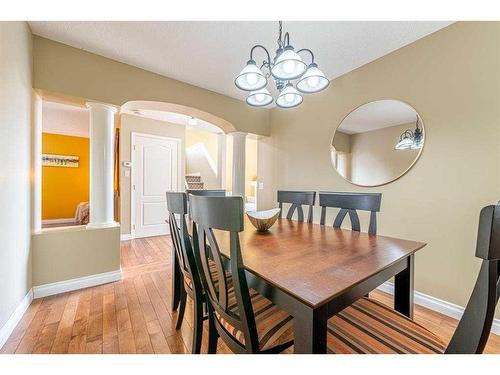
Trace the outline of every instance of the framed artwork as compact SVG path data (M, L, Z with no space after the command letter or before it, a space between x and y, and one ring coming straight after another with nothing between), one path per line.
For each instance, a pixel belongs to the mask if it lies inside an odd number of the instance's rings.
M56 167L79 168L79 156L62 155L46 154L42 154L42 166Z

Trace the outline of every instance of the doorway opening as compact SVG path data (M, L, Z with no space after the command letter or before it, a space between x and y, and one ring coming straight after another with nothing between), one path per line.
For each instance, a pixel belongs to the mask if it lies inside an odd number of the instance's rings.
M41 208L42 228L49 228L82 225L88 224L89 182L89 109L78 106L42 100L41 145Z

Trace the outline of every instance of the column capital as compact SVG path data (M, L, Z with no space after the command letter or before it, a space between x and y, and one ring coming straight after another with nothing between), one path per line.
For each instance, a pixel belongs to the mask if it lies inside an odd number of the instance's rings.
M91 109L92 108L100 108L112 111L113 114L117 112L118 112L118 107L116 106L104 103L92 101L88 101L85 103L87 108Z
M227 134L230 135L234 137L236 136L239 137L245 137L249 134L245 132L240 132L236 131L238 132L232 132Z

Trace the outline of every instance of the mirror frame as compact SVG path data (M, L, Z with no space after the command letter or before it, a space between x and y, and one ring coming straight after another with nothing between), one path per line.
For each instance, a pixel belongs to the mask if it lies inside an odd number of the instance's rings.
M419 112L415 108L414 106L402 100L394 98L383 98L369 101L359 105L347 113L342 119L336 127L331 138L330 143L330 163L337 174L339 176L344 180L353 185L366 188L383 186L394 182L402 177L410 171L420 158L425 147L427 135L427 129L423 119ZM332 160L331 153L332 155L332 150L336 150L333 145L333 140L338 129L346 118L351 114L363 106L371 103L385 100L398 101L407 105L413 109L419 117L421 125L424 130L423 135L423 143L422 147L419 151L412 163L400 174L394 178L386 182L374 185L366 185L353 182L349 180L340 174L334 166Z

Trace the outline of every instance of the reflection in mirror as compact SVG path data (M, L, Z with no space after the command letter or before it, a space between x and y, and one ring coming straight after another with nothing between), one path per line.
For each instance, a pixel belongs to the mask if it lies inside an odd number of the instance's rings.
M334 167L341 176L354 184L362 186L376 186L386 184L400 177L410 169L419 157L424 143L424 129L422 120L416 111L408 104L395 100L381 100L365 104L359 107L346 116L335 132L331 147L331 156Z

